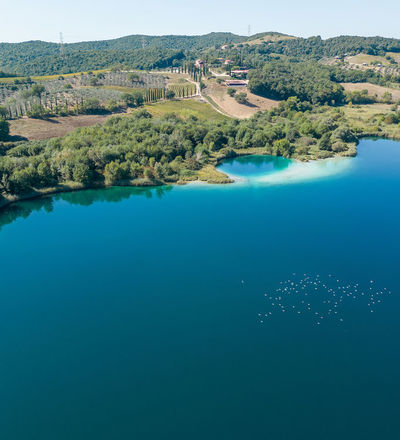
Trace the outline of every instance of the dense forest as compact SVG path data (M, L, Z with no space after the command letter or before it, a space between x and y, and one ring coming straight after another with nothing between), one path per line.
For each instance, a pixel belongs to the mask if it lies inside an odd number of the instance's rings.
M267 61L272 61L277 55L300 60L317 60L327 57L350 55L362 52L374 55L384 55L389 52L400 52L400 40L380 37L364 37L342 36L324 40L319 37L279 39L279 33L265 33L247 37L226 33L212 33L201 36L150 36L134 35L111 40L83 42L63 45L65 56L60 56L60 44L35 41L20 43L0 43L0 69L22 75L42 75L75 72L106 68L120 64L142 69L162 68L181 65L188 60L192 60L199 56L204 57L209 62L218 57L224 56L253 68L260 67ZM270 34L278 38L255 45L246 44L250 40ZM228 45L228 50L221 51L221 45Z
M350 55L354 55L361 52L373 55L383 55L388 52L400 52L400 40L390 38L378 37L339 36L325 40L318 36L305 39L302 38L282 41L269 45L269 50L274 53L281 54L291 57L313 57L317 59L324 57L328 57Z
M154 48L148 49L135 49L123 51L113 50L96 51L94 50L72 52L66 58L62 57L58 54L42 56L29 56L27 60L22 56L15 55L4 68L12 69L23 76L38 75L47 75L71 73L92 70L98 70L121 65L128 66L132 69L150 70L153 69L162 69L174 65L180 66L186 55L180 50Z
M251 119L242 121L230 119L220 122L199 120L192 116L186 119L170 113L161 118L154 118L146 110L138 110L130 116L116 116L108 120L105 125L78 129L62 138L40 141L0 144L0 191L5 195L20 195L44 188L74 182L85 186L123 184L156 184L200 179L203 171L223 158L235 156L239 151L248 152L258 148L260 153L306 159L331 157L336 154L351 155L355 154L356 135L350 130L344 115L338 110L333 114L327 114L309 104L301 103L297 98L291 98L271 111L257 114ZM216 181L214 175L202 179Z
M183 58L183 51L197 51L209 47L218 47L224 44L245 41L247 37L243 37L229 33L211 33L203 36L150 36L134 35L111 40L84 42L63 45L65 57L60 56L60 45L56 43L51 43L40 41L32 41L20 43L0 43L0 68L23 75L43 75L57 73L67 73L105 68L119 64L126 64L133 68L147 69L162 68L176 64Z
M251 92L269 98L283 100L296 95L300 100L309 102L313 104L319 104L338 105L350 102L340 82L369 82L384 85L391 80L371 70L346 70L336 66L327 66L317 63L309 61L305 62L297 62L279 61L275 60L264 64L262 68L252 70L249 75L249 88Z
M342 86L332 81L330 71L323 66L313 63L292 63L279 61L279 62L266 63L263 69L250 71L249 80L249 89L253 93L274 99L286 99L292 96L296 96L303 101L308 101L314 104L341 104L344 100L344 90Z

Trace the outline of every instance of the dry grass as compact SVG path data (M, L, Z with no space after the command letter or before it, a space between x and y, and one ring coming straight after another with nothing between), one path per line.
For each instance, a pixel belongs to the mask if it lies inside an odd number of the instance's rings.
M253 94L246 88L237 87L237 93L243 92L246 93L249 105L238 104L235 99L227 94L227 87L219 84L214 81L207 81L207 87L204 91L204 94L210 97L213 101L222 111L231 116L236 118L243 119L249 118L259 111L265 111L277 106L279 102L277 101L261 97Z
M205 181L209 183L220 184L231 183L234 181L225 174L219 171L212 165L207 165L197 172L199 181Z
M24 138L30 140L43 140L63 136L77 128L82 127L91 126L97 124L103 124L111 115L80 115L78 116L56 117L48 120L34 119L24 117L20 119L10 121L10 135Z
M161 73L161 74L166 80L167 84L175 84L180 83L183 81L181 80L186 80L190 78L191 77L187 74L183 73L173 73L167 72L169 73Z
M400 89L395 89L381 86L369 83L342 83L342 85L346 91L358 91L367 90L369 95L377 95L380 99L385 92L390 92L392 96L394 101L400 100Z
M371 62L376 62L380 63L385 66L389 66L389 62L385 57L381 56L377 56L360 53L360 54L353 56L347 57L346 60L351 63L353 64L357 64L361 65L365 63L371 64Z
M344 111L345 115L349 122L352 129L358 133L368 134L396 139L400 139L400 128L398 124L387 124L383 121L386 115L391 112L392 105L384 104L370 104L372 105L348 106L340 108Z
M256 39L244 42L243 44L247 44L251 46L253 45L257 45L261 44L265 42L275 42L289 40L293 39L297 39L297 37L288 35L270 34L272 35L266 35L263 37Z

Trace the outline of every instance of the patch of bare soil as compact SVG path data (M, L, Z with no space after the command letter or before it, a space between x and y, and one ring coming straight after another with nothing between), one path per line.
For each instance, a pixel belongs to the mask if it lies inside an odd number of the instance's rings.
M98 124L102 124L112 115L77 115L79 116L55 117L47 120L35 119L25 117L20 119L10 121L10 135L16 138L21 138L29 140L41 140L64 136L67 133L79 127L84 127Z
M342 83L342 85L346 91L357 91L368 90L368 95L377 95L380 99L385 92L389 92L392 96L393 100L396 101L400 99L400 89L395 89L381 86L369 83Z
M241 119L249 118L259 111L264 111L269 110L278 105L280 101L264 98L253 94L246 88L237 87L237 93L245 92L247 96L248 104L240 104L232 97L227 94L227 87L216 83L209 83L204 91L204 93L210 97L218 106L222 111L231 116Z

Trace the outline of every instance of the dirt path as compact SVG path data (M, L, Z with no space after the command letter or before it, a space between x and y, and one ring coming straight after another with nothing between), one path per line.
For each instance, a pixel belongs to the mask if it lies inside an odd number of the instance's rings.
M207 99L211 97L205 96L203 95L201 91L200 84L197 82L188 79L188 81L196 86L196 96L198 96L202 101L206 102L217 112L223 115L228 117L232 117L232 115L222 111L213 101L212 99Z
M280 102L252 94L247 88L238 88L237 93L242 92L246 93L248 105L240 104L232 97L227 94L227 87L215 82L209 82L206 89L205 95L211 99L214 104L221 110L220 113L236 118L243 119L249 118L259 111L264 111L269 110L279 104Z

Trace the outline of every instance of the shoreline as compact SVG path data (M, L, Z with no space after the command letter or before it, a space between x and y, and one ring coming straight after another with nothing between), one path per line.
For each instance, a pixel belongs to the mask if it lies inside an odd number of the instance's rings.
M165 182L153 180L153 181L141 179L138 181L122 181L118 184L108 185L100 182L89 185L85 185L73 182L58 185L50 188L46 188L23 195L17 196L4 197L0 202L0 213L6 208L16 203L31 200L38 199L57 194L62 193L82 191L92 189L105 189L113 187L144 187L152 188L164 186L212 184L223 185L238 183L245 183L247 179L220 171L217 167L225 160L229 159L227 156L222 158L217 158L214 163L207 164L200 171L208 172L211 171L214 175L220 175L222 179L216 179L210 175L206 178L201 179L200 177L194 180L169 182ZM399 138L384 136L379 136L375 134L364 134L358 138L355 148L355 154L347 156L335 155L328 158L321 158L305 160L297 159L290 159L299 163L312 162L317 163L323 161L328 161L333 159L351 157L356 157L358 153L357 148L360 141L366 139L380 138L389 140L400 141L400 136ZM261 151L249 150L242 150L236 151L236 157L244 156L267 155Z

